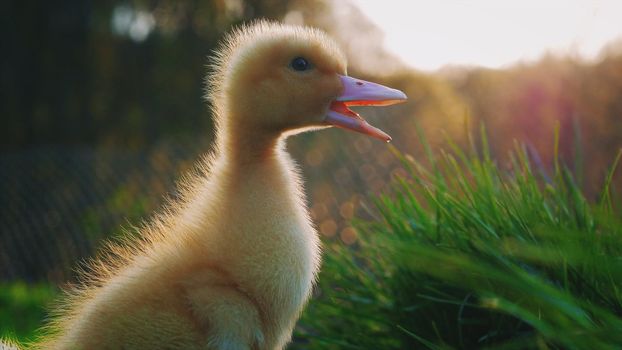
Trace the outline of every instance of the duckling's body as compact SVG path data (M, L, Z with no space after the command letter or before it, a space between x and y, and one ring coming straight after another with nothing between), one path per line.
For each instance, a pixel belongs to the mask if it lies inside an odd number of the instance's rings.
M33 347L47 349L282 349L290 339L294 325L310 295L320 264L319 239L307 213L303 190L294 164L283 149L285 135L333 124L386 140L389 136L372 127L348 109L349 104L387 104L406 98L401 92L345 76L345 59L334 42L317 30L259 22L238 30L229 36L217 54L214 72L210 79L209 97L214 108L217 134L214 152L201 163L198 173L183 185L181 200L172 202L166 211L141 230L139 238L120 244L111 244L102 259L93 262L83 286L72 291L49 326L49 337Z
M264 157L255 162L248 162L223 156L216 158L210 168L210 175L197 184L197 189L178 217L166 225L168 235L158 237L156 242L122 268L100 288L88 292L86 301L63 327L67 331L55 340L54 347L71 349L74 343L85 349L152 348L205 349L210 341L214 349L245 349L254 344L257 348L274 349L282 348L289 339L294 325L311 290L312 283L318 270L320 255L318 237L307 215L302 195L297 187L298 177L291 163L277 143L267 149ZM205 336L215 329L219 330L213 337Z

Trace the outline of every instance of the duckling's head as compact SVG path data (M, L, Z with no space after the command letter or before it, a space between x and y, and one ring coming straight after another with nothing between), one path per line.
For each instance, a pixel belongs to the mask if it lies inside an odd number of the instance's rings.
M370 125L347 107L354 105L386 105L404 101L407 97L402 92L374 83L348 77L345 57L335 42L323 32L316 29L262 21L241 27L229 34L215 56L213 71L208 80L208 96L215 110L218 127L234 132L244 129L259 133L278 135L284 133L333 125L361 132L386 141L391 140L388 135Z

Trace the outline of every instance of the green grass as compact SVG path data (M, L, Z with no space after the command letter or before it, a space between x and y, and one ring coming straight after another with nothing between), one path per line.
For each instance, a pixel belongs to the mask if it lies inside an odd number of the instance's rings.
M33 340L36 334L36 329L41 326L46 313L46 307L58 293L56 289L48 285L44 284L28 285L23 282L8 283L0 284L0 338L18 339L21 343Z
M600 200L592 202L585 199L568 169L555 160L553 176L541 176L542 169L534 169L524 148L518 145L511 156L511 167L504 171L489 157L485 138L479 148L473 145L466 151L449 142L450 150L434 157L429 149L425 164L395 152L409 172L409 177L394 179L394 191L377 199L376 204L379 214L374 222L358 223L359 243L353 250L335 242L328 246L319 282L319 294L306 310L296 337L305 340L304 349L464 349L487 348L522 349L622 349L622 217L619 204L610 195L611 180L622 150L609 171Z

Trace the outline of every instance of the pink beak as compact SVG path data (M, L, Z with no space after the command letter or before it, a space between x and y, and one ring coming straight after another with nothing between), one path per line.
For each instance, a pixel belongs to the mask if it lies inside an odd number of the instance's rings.
M375 83L340 75L344 88L343 94L333 101L330 106L325 119L326 123L339 127L355 131L377 138L386 142L391 142L391 137L381 130L369 124L359 115L348 108L350 106L383 106L406 102L407 96L401 91L394 89Z

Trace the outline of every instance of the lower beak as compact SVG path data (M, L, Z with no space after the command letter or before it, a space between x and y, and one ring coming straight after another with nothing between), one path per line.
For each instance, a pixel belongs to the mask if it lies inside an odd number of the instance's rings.
M386 142L390 142L391 138L388 134L366 122L362 117L347 107L352 106L384 106L404 102L408 98L403 92L375 83L340 75L339 77L342 82L344 89L342 94L330 104L329 110L325 118L325 122L331 125L355 131L377 138Z

